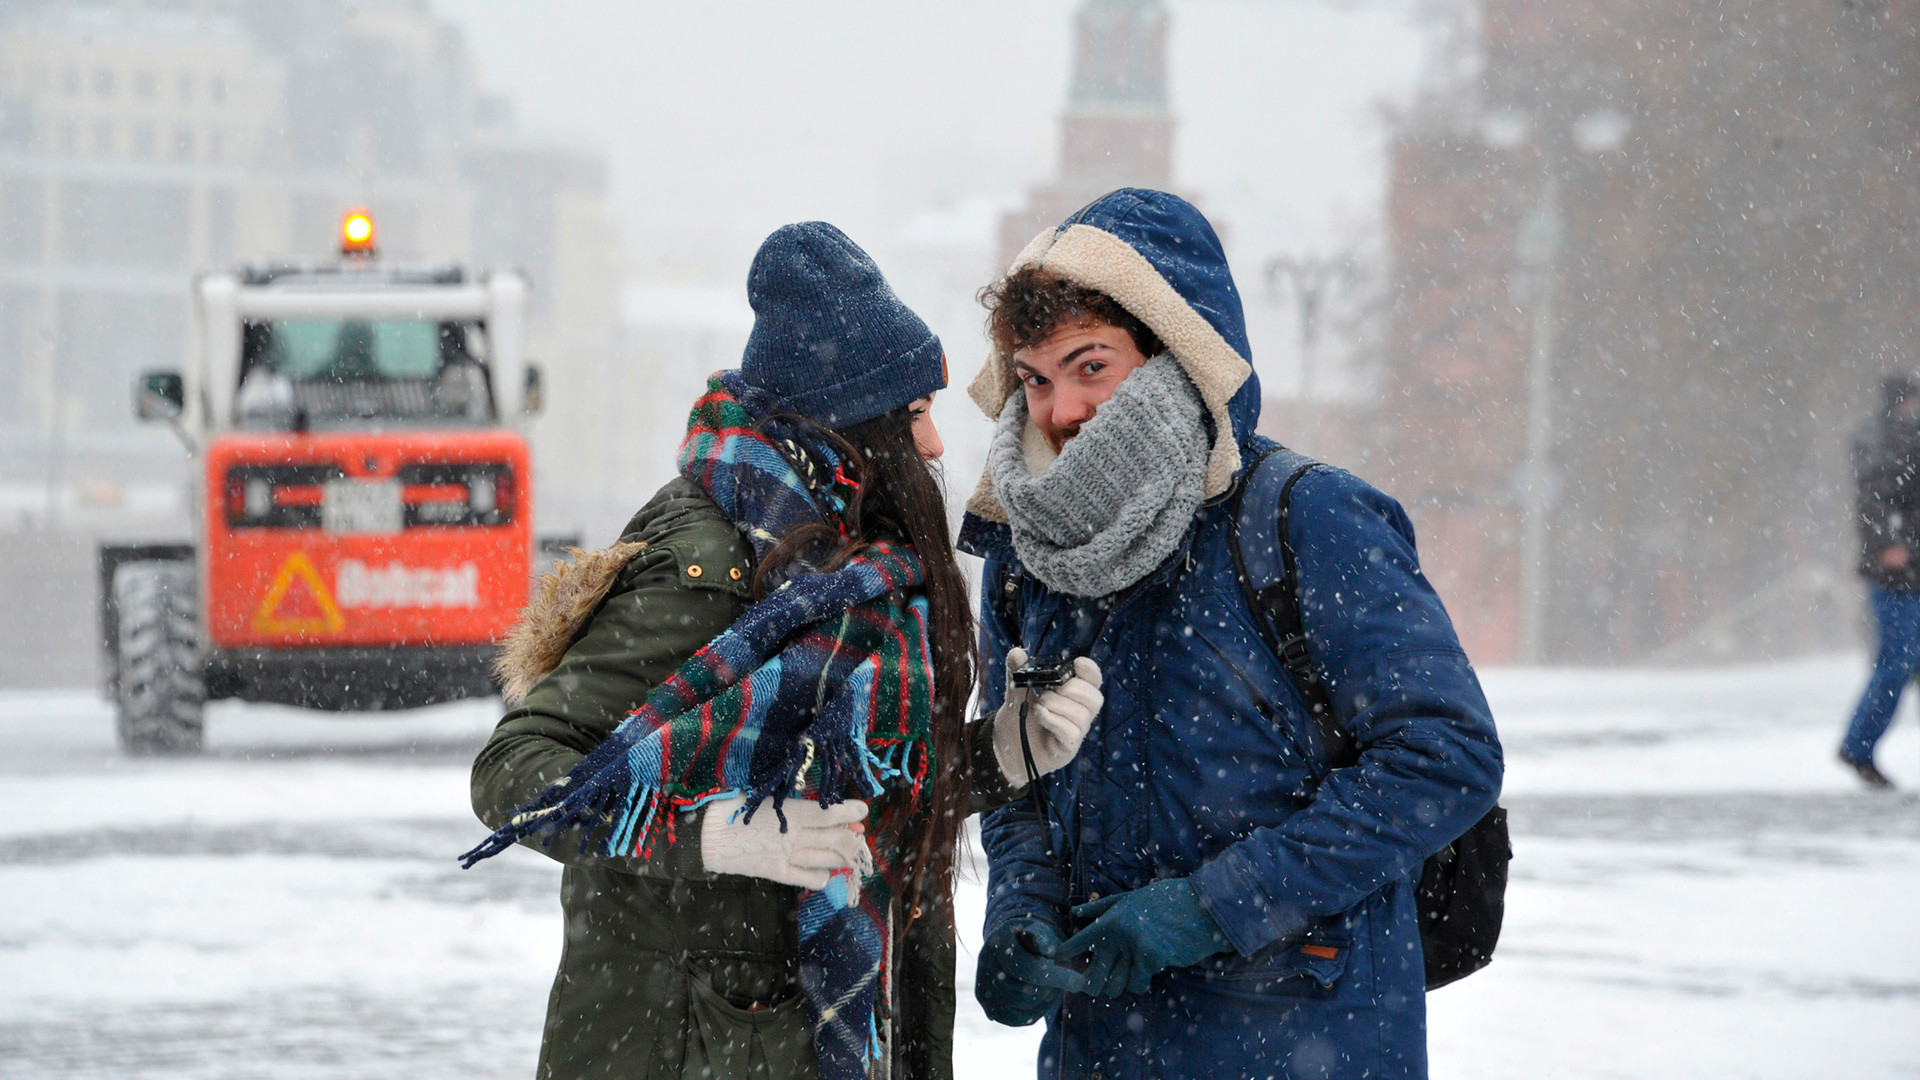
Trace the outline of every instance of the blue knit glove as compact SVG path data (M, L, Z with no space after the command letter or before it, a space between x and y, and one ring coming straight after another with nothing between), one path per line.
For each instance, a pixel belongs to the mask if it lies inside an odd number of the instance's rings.
M1049 923L1034 917L1015 918L999 926L984 942L977 961L975 996L990 1020L1012 1026L1028 1026L1045 1016L1067 991L1081 991L1085 980L1076 972L1053 961L1061 942L1059 931Z
M1083 992L1093 997L1146 992L1154 975L1167 968L1190 966L1233 947L1212 916L1206 911L1193 885L1185 878L1160 880L1145 887L1077 906L1073 912L1077 919L1094 921L1063 944L1056 954L1069 961L1083 954L1088 956Z

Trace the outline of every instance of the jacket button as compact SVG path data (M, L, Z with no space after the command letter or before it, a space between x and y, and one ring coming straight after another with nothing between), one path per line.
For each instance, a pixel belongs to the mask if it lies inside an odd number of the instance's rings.
M741 568L735 567L729 569L729 575L730 579L736 581L741 580L743 574Z
M686 573L690 578L698 578L702 576L703 570L701 566L697 564L693 564L688 566Z

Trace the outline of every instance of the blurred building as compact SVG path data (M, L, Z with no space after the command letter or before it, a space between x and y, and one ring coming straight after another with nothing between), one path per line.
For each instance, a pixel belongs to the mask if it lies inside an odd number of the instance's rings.
M588 422L613 359L618 300L618 245L605 208L606 165L600 152L530 135L514 127L507 103L481 93L461 35L420 0L159 0L103 4L15 0L0 11L0 529L44 534L53 550L89 548L95 535L185 536L190 459L170 433L132 420L132 383L139 370L182 367L192 350L190 284L195 273L256 257L328 257L342 208L366 204L378 217L383 258L522 266L533 280L530 356L547 369L547 413L534 426L535 451L578 453L582 467L543 469L539 482L543 526L573 527L594 492L609 430Z
M1158 0L1086 0L1075 15L1072 77L1067 104L1061 115L1059 174L1055 180L1030 191L1026 205L1001 220L999 268L1005 268L1035 235L1102 194L1127 185L1171 189L1174 118L1168 104L1166 48L1169 18Z
M1848 432L1869 413L1880 374L1920 367L1920 189L1914 183L1920 114L1920 4L1905 0L1837 4L1819 0L1702 13L1685 2L1483 0L1478 83L1407 118L1393 148L1389 216L1396 302L1379 419L1378 471L1419 521L1424 560L1477 660L1745 659L1851 645Z

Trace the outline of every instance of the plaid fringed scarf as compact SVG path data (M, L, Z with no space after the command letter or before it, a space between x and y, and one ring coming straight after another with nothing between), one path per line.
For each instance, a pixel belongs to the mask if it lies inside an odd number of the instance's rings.
M817 800L823 806L903 788L903 797L876 802L866 832L874 867L867 873L841 872L820 892L802 890L799 906L800 972L824 1080L858 1080L869 1075L887 1005L883 984L906 827L934 764L930 737L932 677L925 598L903 596L924 579L921 564L909 547L874 543L832 573L796 572L685 663L570 773L461 859L469 867L525 838L580 828L610 855L645 854L663 836L671 842L677 814L740 793L749 817L770 797L776 814L791 794ZM706 490L749 539L761 560L791 528L813 522L837 525L853 486L836 451L800 426L753 422L774 412L772 403L729 371L716 374L692 412L680 456L680 472Z

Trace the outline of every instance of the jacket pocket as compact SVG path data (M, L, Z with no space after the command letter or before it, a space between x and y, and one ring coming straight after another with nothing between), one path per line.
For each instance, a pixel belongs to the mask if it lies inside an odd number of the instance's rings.
M817 1080L818 1072L806 1010L792 966L781 961L745 956L695 953L688 956L685 966L689 989L687 1039L681 1076L713 1080Z
M1213 992L1247 997L1288 996L1311 998L1333 998L1347 977L1352 954L1352 932L1345 927L1312 929L1305 936L1277 943L1248 958L1231 954L1195 969L1194 975Z

